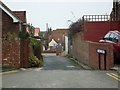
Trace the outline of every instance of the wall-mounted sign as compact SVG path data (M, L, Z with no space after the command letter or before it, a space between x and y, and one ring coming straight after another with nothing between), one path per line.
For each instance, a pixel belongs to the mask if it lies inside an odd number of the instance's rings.
M58 46L60 45L56 45L56 48L60 47Z
M104 54L106 54L106 50L97 49L97 53Z

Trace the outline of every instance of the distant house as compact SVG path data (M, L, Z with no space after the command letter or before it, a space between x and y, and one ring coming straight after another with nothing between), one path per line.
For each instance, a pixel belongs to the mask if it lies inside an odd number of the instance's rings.
M49 46L53 46L53 47L59 44L53 39L52 39L50 43L49 41Z
M49 48L50 48L55 49L56 47L54 46L58 45L63 47L61 48L64 48L65 40L65 36L69 31L69 29L55 29L57 30L53 30L49 36ZM54 48L52 48L52 47L53 47Z
M53 38L50 43L49 41L49 49L51 50L55 50L55 49L58 44Z
M34 28L34 36L39 36L40 30L40 28Z
M58 43L62 45L64 42L64 38L65 34L69 32L69 29L57 29L52 31L50 36L49 37L49 41L51 41L53 39Z

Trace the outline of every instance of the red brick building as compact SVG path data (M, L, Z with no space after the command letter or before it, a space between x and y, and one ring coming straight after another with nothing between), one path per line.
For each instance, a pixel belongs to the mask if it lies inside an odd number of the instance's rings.
M65 34L69 32L69 29L57 29L52 31L50 36L49 37L49 42L53 39L58 43L59 43L63 44L64 42L64 38Z
M26 55L27 56L24 52L27 50L25 50L26 46L25 48L25 43L22 42L21 44L22 39L21 41L19 37L18 39L19 32L25 32L26 30L26 12L24 11L13 11L8 8L5 4L0 1L0 11L2 12L1 15L2 13L1 17L2 15L0 22L0 24L2 28L2 66L5 67L13 67L18 68L24 65L20 65L24 63L22 62L25 62L25 58L26 59L27 59ZM24 60L24 61L22 61L20 60Z
M0 7L2 8L0 8L2 12L2 21L1 19L2 27L2 35L3 35L9 32L18 34L21 30L22 31L26 30L25 25L26 27L26 11L11 11L6 5L1 2L0 3Z

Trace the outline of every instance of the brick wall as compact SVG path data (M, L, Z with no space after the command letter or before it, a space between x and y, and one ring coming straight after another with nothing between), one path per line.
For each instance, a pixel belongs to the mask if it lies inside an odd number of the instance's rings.
M28 68L30 66L28 61L29 59L29 39L25 39L27 40L20 40L20 67L23 68Z
M110 26L111 31L112 30L116 30L120 31L120 21L111 21Z
M85 42L81 41L81 33L77 33L73 36L72 45L72 55L76 57L77 59L84 63L88 64L88 60L89 56L88 52L89 48L89 44Z
M0 67L2 67L2 37L1 39L2 35L2 10L0 8Z
M120 22L118 21L109 21L111 22L107 21L101 22L103 21L99 22L85 22L84 25L83 39L87 41L90 41L97 42L101 39L99 38L102 37L107 33L109 32L107 31L114 30L119 30L120 32Z
M4 67L8 67L23 68L28 68L29 66L28 58L29 56L29 49L28 44L29 46L29 40L3 40L2 43L2 66Z
M14 67L19 68L20 66L20 41L18 40L3 40L2 43L2 63L3 67Z
M78 59L79 61L84 63L95 69L99 69L99 60L98 56L97 49L102 49L107 51L106 60L106 64L107 62L106 67L106 69L111 69L109 68L113 67L114 64L113 59L113 46L109 44L103 44L99 43L91 42L82 41L81 38L81 33L78 33L74 35L73 38L73 43L71 51L71 55ZM100 58L101 63L100 65L100 69L105 69L104 64L104 55L100 55L101 60Z
M104 70L105 68L105 67L104 64L105 66L104 57L106 57L106 69L108 70L112 67L114 66L113 53L113 46L110 44L97 43L93 42L88 42L89 44L89 65L95 69L99 69L99 65L100 65L100 69ZM98 55L100 54L98 52L97 54L97 49L106 50L106 55L102 54ZM99 57L100 55L100 64L99 61Z

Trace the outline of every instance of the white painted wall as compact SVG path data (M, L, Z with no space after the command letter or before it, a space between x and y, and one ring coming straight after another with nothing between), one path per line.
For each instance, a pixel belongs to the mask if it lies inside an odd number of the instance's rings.
M56 46L57 44L55 40L53 38L52 40L49 44L49 46Z
M43 51L45 51L45 46L43 46Z
M65 51L67 55L68 53L68 36L65 36Z

